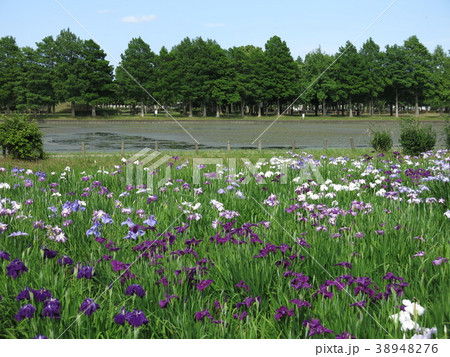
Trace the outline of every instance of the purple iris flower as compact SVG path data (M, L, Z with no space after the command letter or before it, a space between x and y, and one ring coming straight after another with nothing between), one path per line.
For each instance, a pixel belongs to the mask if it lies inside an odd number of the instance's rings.
M92 279L93 275L93 270L94 268L90 266L80 265L79 264L78 269L77 278L79 279L84 278L88 279Z
M29 304L27 304L25 305L19 309L18 313L14 316L17 321L19 322L26 318L30 319L33 318L34 313L36 310L36 309L33 305Z
M74 263L72 259L68 256L67 255L63 255L58 261L58 264L62 265L60 266L69 265L73 265Z
M199 291L201 291L208 287L209 286L214 282L214 280L208 279L204 280L203 280L198 283L197 284L196 286Z
M54 298L50 298L44 302L43 316L46 317L59 319L60 317L61 304L58 299Z
M28 233L20 231L16 231L18 232L14 232L7 236L9 237L24 236L28 236Z
M39 302L43 302L48 299L52 298L52 295L50 291L46 289L42 288L38 290L32 289L31 290L31 291L33 294L35 300Z
M240 314L233 314L233 318L238 320L241 321L245 319L248 315L247 311L245 310Z
M442 257L439 256L438 258L432 261L432 264L437 266L442 264L443 263L447 263L449 259Z
M107 244L106 242L105 248L109 250L111 252L117 251L121 249L120 247L117 247L116 243L111 240L109 240Z
M126 225L130 228L131 228L135 226L135 223L128 217L125 221L121 222L121 226Z
M413 255L412 257L414 258L419 257L423 257L425 256L425 252L423 251L419 251L419 252Z
M254 303L259 302L257 303L261 303L261 297L259 296L255 297L251 296L249 297L244 299L244 301L240 303L236 303L236 308L238 309L242 306L246 306L248 309Z
M157 220L156 220L154 215L150 215L148 219L142 222L145 224L149 226L150 227L155 227L157 224L158 223Z
M94 235L94 237L100 237L101 235L99 231L99 228L103 225L99 222L94 222L94 223L91 228L86 231L86 235Z
M128 313L129 312L125 310L125 307L122 307L121 311L122 312L114 316L114 321L115 323L120 325L124 325L126 321L126 317Z
M117 272L117 271L126 270L132 265L130 264L124 263L120 261L116 260L112 260L111 263L112 266L114 271Z
M212 320L213 318L209 312L209 310L207 309L203 311L198 311L195 313L195 317L197 321L204 321L202 320L206 317Z
M142 311L135 309L134 308L133 312L128 312L126 315L126 319L128 323L134 327L139 327L149 322L145 315Z
M59 252L51 250L47 248L43 248L44 254L44 258L50 259L54 258L57 254Z
M79 311L81 311L88 316L91 316L96 310L100 309L100 306L96 303L95 303L93 299L89 298L86 298L81 305Z
M293 316L294 314L294 309L289 309L285 306L283 305L282 307L276 310L275 318L277 321L288 316Z
M132 284L126 288L125 295L136 295L140 297L144 297L146 294L145 290L138 284Z
M400 281L404 281L404 278L395 276L392 272L388 272L384 277L383 275L383 279L388 280L397 281L395 280Z
M342 266L347 268L352 269L352 264L348 262L344 261L343 262L335 264L333 265L336 266Z
M307 301L300 299L300 300L295 298L289 301L294 304L299 308L303 307L307 307L311 309L313 309L312 308L311 304Z
M320 319L315 319L311 318L311 320L307 320L303 321L302 325L309 328L309 332L308 337L310 337L316 334L331 333L335 333L331 330L326 328L320 323Z
M27 300L31 300L30 293L30 289L31 288L27 287L19 293L16 297L16 300L19 301L27 299Z
M175 299L173 298L179 299L179 296L177 295L170 295L166 293L166 299L162 300L160 300L159 305L162 308L166 308L171 299Z
M17 258L15 258L6 268L7 272L7 276L11 276L14 279L21 276L24 272L28 271L28 269L22 261L21 261Z
M366 306L366 300L364 300L354 303L350 304L351 308L352 306L365 308Z
M312 287L308 282L309 278L308 276L304 275L301 273L292 273L293 276L295 276L295 278L291 280L291 286L296 290L303 288L308 289Z
M356 337L355 336L351 334L346 331L343 331L342 333L335 336L336 339L356 339Z
M9 262L10 258L10 254L6 252L2 251L0 251L0 259L8 260Z
M243 280L242 280L237 284L236 283L235 287L239 287L244 288L247 292L248 294L249 290L249 287L245 284Z

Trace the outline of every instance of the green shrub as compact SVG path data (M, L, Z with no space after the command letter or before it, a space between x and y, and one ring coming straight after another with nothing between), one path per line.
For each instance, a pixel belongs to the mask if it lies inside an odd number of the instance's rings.
M399 140L405 154L412 155L416 155L433 149L436 143L436 132L432 130L431 125L423 126L417 121L413 119L403 119L401 123L401 132Z
M392 136L391 135L388 131L384 130L378 130L372 129L371 132L372 139L371 142L372 147L377 151L381 151L384 152L388 151L392 148L393 144Z
M3 122L0 125L0 144L2 147L4 152L10 155L15 159L22 159L26 160L41 159L45 157L43 146L42 135L38 126L35 121L31 120L27 115L15 115L10 117L6 116L2 116L1 118Z

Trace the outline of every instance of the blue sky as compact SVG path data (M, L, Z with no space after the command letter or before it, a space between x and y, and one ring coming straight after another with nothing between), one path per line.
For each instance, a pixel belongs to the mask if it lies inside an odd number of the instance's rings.
M333 54L349 39L358 47L371 36L383 49L386 44L400 44L411 35L417 35L420 41L432 51L439 43L446 51L450 50L450 0L397 0L393 5L358 41L354 42L373 21L391 4L394 0L270 0L234 0L164 0L153 1L135 0L57 0L61 5L87 30L101 47L111 55L110 60L115 65L113 58L120 62L120 55L133 37L142 37L156 53L163 45L170 49L186 37L199 37L215 39L223 48L250 44L262 47L271 36L278 35L287 43L294 58L302 56L320 46L326 53ZM33 46L49 34L56 37L60 30L68 28L82 39L91 38L54 0L0 0L0 36L14 36L19 46Z

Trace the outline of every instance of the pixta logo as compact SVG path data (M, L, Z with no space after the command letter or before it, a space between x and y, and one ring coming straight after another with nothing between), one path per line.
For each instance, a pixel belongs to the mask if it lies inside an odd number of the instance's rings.
M290 182L300 183L309 181L313 179L320 184L324 181L314 160L305 161L294 158L273 158L269 160L265 158L258 158L253 162L247 158L207 158L195 157L188 162L192 162L191 183L195 185L201 185L205 180L230 178L235 180L239 179L240 185L244 185L256 180L256 184L264 184L275 180L280 184L286 184ZM146 148L133 155L126 163L126 184L145 187L150 192L156 191L170 180L172 167L171 156ZM180 166L176 166L177 169L188 166L187 162ZM294 175L289 180L288 175Z
M169 155L164 155L158 151L153 151L149 148L145 148L132 156L131 158L127 160L126 167L126 185L134 185L138 187L144 185L144 171L147 175L145 184L148 191L151 192L160 187L170 178L170 166L166 164L165 171L165 177L155 182L156 173L161 171L162 165L168 163L171 158Z

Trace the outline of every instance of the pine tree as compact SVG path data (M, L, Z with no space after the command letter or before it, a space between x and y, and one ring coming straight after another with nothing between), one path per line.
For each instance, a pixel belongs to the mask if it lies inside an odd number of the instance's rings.
M16 103L17 94L17 90L19 83L21 69L20 66L22 62L22 56L20 48L17 46L16 41L13 37L9 36L0 38L0 106L5 106L7 114L10 114L12 106Z

